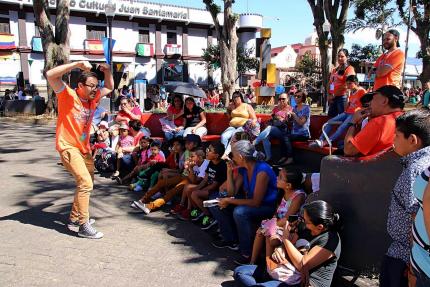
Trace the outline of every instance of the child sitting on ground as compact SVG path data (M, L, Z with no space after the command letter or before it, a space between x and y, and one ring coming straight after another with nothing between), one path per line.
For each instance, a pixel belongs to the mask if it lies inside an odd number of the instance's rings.
M150 154L150 144L152 143L152 139L148 137L142 136L139 141L139 145L136 147L132 153L133 159L137 164L131 172L124 177L123 178L117 177L117 182L120 184L126 183L128 182L137 176L142 169L143 169L148 157Z
M185 164L185 169L189 172L187 176L176 177L160 181L154 186L139 200L132 203L131 207L140 209L148 215L153 210L162 206L183 190L185 185L190 185L197 186L202 181L205 176L205 172L210 161L206 160L204 150L198 149L192 151L189 158ZM167 186L174 186L174 187L168 190L162 198L159 198L152 202L150 200L152 196L161 191L161 189Z
M195 207L190 214L191 220L196 222L200 220L199 224L202 230L207 230L216 225L217 222L212 217L208 209L203 207L203 201L208 199L211 194L219 190L220 185L226 181L227 173L227 167L225 161L220 158L224 153L225 149L223 144L219 143L210 144L206 151L206 159L210 161L207 168L205 178L199 185L194 188L185 188L182 196L183 204L187 198L189 204L188 209ZM186 209L182 204L184 210Z
M115 172L112 177L115 178L119 176L120 174L119 169L120 171L121 164L121 160L124 155L124 154L128 153L125 148L129 147L133 147L133 143L134 141L133 137L129 135L129 128L127 124L123 123L119 128L120 136L119 134L119 139L118 143L116 147L117 159L117 168Z
M278 189L283 192L283 196L277 210L276 214L272 219L263 221L261 227L257 230L255 239L254 240L253 249L250 264L255 264L260 254L266 238L270 239L271 244L275 246L279 245L280 238L279 234L282 234L282 229L285 225L290 215L297 215L300 211L301 207L305 201L306 195L302 189L302 183L303 177L302 173L296 172L292 172L288 173L284 167L279 173L277 184Z
M146 161L144 161L140 171L138 175L138 179L134 186L134 191L139 192L145 190L149 187L149 183L151 176L155 171L150 168L154 166L159 163L165 163L165 157L161 153L161 143L157 141L153 141L150 145L150 154L147 156ZM157 173L156 177L157 179L158 175Z

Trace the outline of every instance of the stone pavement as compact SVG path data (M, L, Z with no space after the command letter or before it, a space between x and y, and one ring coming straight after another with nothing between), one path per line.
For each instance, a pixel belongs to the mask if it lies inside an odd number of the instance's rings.
M147 216L132 210L129 206L129 202L137 197L123 187L116 186L111 180L96 175L94 191L91 198L91 215L97 220L96 227L106 235L102 240L92 240L82 239L67 231L63 223L66 219L73 199L74 185L73 179L62 167L57 165L59 158L55 150L55 125L40 126L18 123L8 123L0 119L0 286L221 286L231 286L233 264L233 260L237 254L231 251L214 249L210 244L210 236L195 225L177 220L162 211L155 212Z

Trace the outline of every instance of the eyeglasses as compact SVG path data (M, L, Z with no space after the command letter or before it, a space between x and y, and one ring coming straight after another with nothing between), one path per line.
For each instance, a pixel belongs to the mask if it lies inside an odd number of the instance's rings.
M285 101L287 99L285 98L279 98L280 101Z
M206 150L206 152L213 152L213 150L208 147Z
M91 90L95 90L101 87L99 86L101 85L89 85L85 83L84 85L91 89Z

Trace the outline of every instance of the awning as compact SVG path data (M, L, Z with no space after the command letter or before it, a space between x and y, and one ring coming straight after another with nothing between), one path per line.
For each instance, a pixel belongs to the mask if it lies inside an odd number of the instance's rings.
M152 57L154 54L154 49L153 44L149 44L137 43L136 48L136 52L137 56L146 57Z
M10 34L0 34L0 50L12 50L16 48L15 42L14 35Z
M0 77L0 84L5 85L16 85L17 82L16 77Z

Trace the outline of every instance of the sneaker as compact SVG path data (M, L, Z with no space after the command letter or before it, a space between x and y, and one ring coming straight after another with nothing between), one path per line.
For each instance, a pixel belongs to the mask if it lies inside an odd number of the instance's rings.
M80 223L79 225L79 220L73 221L71 221L70 218L67 224L67 227L70 231L77 232L79 231ZM95 219L91 218L88 221L89 224L92 225L95 223Z
M119 177L120 174L119 171L115 171L113 175L112 174L112 179L116 179L114 178Z
M150 198L152 199L150 200L155 200L159 198L162 198L163 196L164 195L160 192L158 192Z
M146 214L148 214L152 211L146 206L147 205L138 200L133 202L136 207L144 212Z
M238 265L249 265L250 263L250 257L248 256L241 255L240 257L234 260L234 264L235 263Z
M120 177L116 177L115 179L118 185L122 185L123 183L122 179Z
M217 221L213 218L209 216L205 215L202 220L200 224L202 230L208 230L213 227L217 224Z
M136 185L137 184L133 183L129 185L129 190L132 191L133 191L136 186Z
M288 158L285 162L285 165L289 165L294 163L294 161L292 157Z
M141 185L137 185L137 187L136 185L133 191L135 192L139 192L143 191L143 187Z
M190 214L191 221L197 221L204 216L204 213L197 209L193 209Z
M212 241L212 245L217 248L221 249L224 248L228 248L228 249L236 251L240 249L239 248L238 244L237 244L233 242L228 242L222 239L218 239L220 240L216 240Z
M318 139L314 141L309 144L309 147L311 147L318 148L316 147L322 148L324 145L323 141Z
M92 225L88 222L81 225L80 224L78 235L80 237L91 239L100 239L105 235L102 233L97 231Z
M170 210L170 213L173 214L178 214L186 208L182 205L180 204L177 204L174 208Z
M190 219L190 210L186 209L182 210L179 214L178 212L178 218L181 220L185 221L189 221Z

